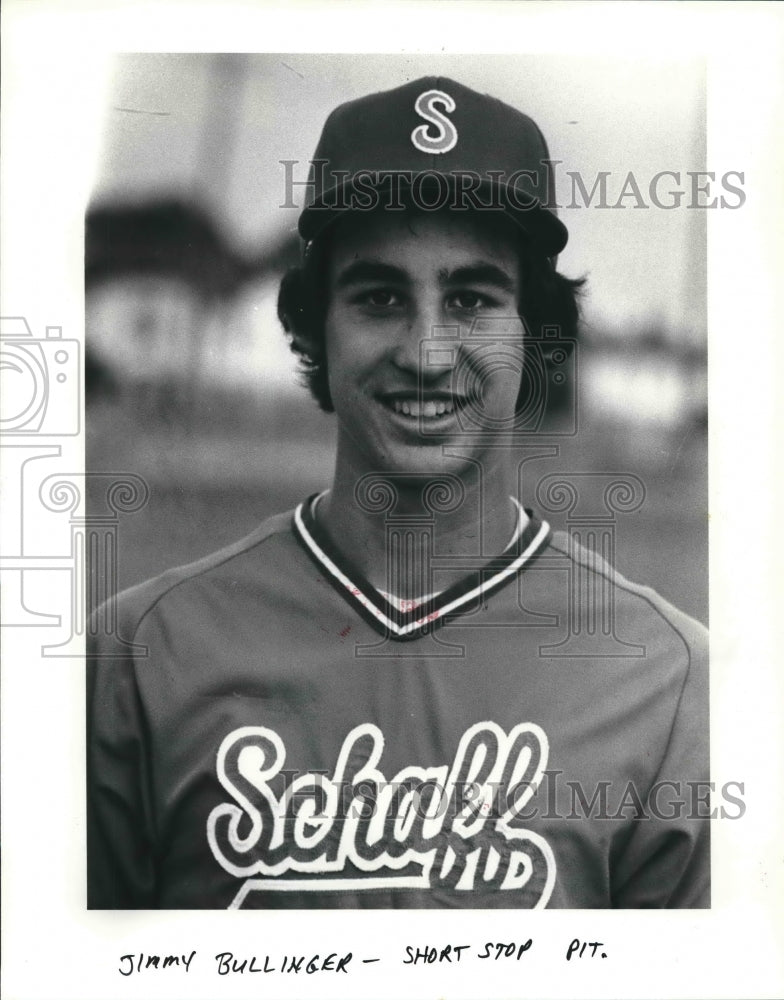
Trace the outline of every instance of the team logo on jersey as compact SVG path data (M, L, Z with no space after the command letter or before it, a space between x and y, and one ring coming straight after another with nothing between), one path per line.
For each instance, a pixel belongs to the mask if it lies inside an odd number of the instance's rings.
M305 773L288 782L280 780L287 749L275 730L255 725L237 728L223 740L217 758L217 776L231 800L214 807L207 821L207 835L212 854L225 871L244 881L231 907L246 905L251 894L258 891L348 891L408 889L515 893L514 906L536 908L547 906L557 869L551 847L542 836L526 828L521 814L539 785L547 765L548 745L544 730L532 723L517 724L508 734L493 721L472 725L461 737L452 763L441 766L408 766L389 777L382 772L383 732L373 724L358 725L346 735L330 777L321 773Z
M411 141L416 148L423 152L431 154L443 154L455 147L459 134L454 124L439 107L443 107L448 112L454 112L456 105L454 99L445 92L435 89L429 89L418 96L414 106L417 113L428 123L417 126L411 133Z

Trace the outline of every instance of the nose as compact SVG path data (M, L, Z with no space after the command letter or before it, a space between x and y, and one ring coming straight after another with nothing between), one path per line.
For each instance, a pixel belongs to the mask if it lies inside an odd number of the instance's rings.
M393 363L401 370L429 382L442 380L453 370L459 330L454 324L449 324L437 305L429 306L418 305L416 309L399 328L392 354Z

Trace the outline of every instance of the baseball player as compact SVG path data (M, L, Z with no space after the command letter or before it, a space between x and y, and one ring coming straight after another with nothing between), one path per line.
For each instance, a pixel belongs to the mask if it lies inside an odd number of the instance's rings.
M708 779L706 638L702 627L547 524L523 501L516 449L533 406L531 370L547 374L555 350L540 335L555 328L562 351L575 337L579 286L555 270L568 233L556 214L548 150L536 123L512 107L448 79L432 77L344 104L325 123L299 228L304 244L303 264L282 282L278 311L319 406L337 415L337 453L331 485L217 554L134 588L117 598L118 629L98 639L89 662L89 906L98 908L701 907L709 905L709 833L702 784Z

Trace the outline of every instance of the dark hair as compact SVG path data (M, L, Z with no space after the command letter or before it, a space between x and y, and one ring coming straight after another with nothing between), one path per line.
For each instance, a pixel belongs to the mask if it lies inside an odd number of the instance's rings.
M282 279L278 296L277 310L279 319L289 337L291 350L299 357L302 379L323 411L335 412L329 389L325 339L325 321L328 302L326 257L330 240L323 237L307 246L303 266L291 268ZM521 302L519 311L527 337L541 337L545 331L557 330L560 346L571 347L577 339L579 326L578 300L585 279L569 279L558 272L548 258L532 253L521 231L520 256ZM542 346L547 347L547 339Z

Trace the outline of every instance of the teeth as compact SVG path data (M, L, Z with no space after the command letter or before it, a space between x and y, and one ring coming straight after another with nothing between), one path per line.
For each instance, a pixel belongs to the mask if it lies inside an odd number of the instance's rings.
M401 400L395 399L392 403L395 412L414 418L435 418L454 412L454 405L451 401L439 400L428 400L423 403L413 400Z

